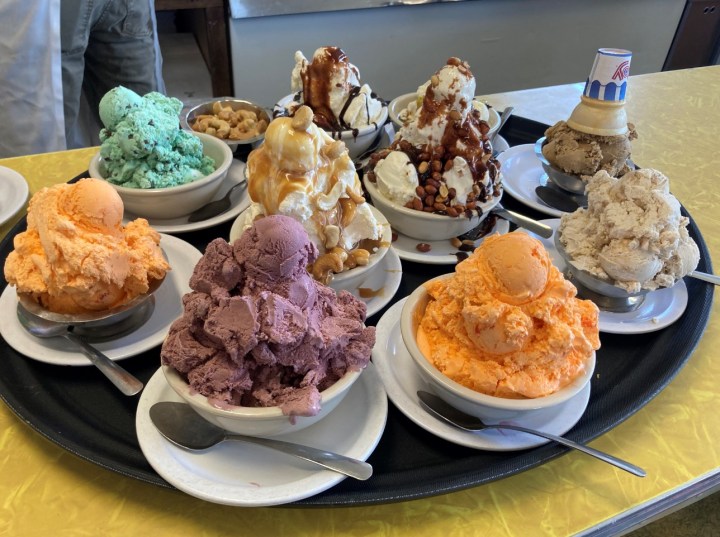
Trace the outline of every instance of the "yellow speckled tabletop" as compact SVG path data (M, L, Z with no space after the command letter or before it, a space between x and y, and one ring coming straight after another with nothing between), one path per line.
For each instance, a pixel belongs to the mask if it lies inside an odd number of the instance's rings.
M145 534L159 536L266 535L401 536L474 535L495 536L533 535L564 536L598 530L664 498L717 477L720 469L720 391L717 387L720 376L720 360L715 359L720 340L717 299L705 335L684 368L655 399L623 423L590 444L646 468L649 477L639 479L582 454L570 453L529 471L468 490L415 501L367 507L311 509L284 508L235 508L208 503L184 494L128 478L81 459L49 442L24 424L3 404L0 410L0 535L27 536L121 536ZM631 77L627 108L640 136L633 145L633 158L640 166L657 168L669 176L673 192L694 217L710 249L713 265L720 266L720 79L720 66ZM576 84L486 96L489 102L499 108L512 103L518 115L548 123L567 118L583 88ZM15 169L27 179L32 194L44 186L68 180L86 169L94 149L80 150L0 160L0 165ZM14 220L0 227L0 237L8 232Z

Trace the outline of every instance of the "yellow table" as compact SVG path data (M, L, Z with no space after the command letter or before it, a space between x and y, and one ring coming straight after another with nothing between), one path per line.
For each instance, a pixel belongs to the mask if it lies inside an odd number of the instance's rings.
M80 459L49 442L19 421L6 406L0 404L0 534L23 536L54 534L66 536L189 535L384 535L388 536L487 535L569 535L585 532L602 534L612 522L615 529L647 516L653 505L664 509L708 490L720 481L720 421L719 360L715 359L720 341L717 299L705 335L686 365L666 389L634 416L590 444L646 468L649 477L640 479L585 455L573 452L537 468L483 486L431 498L386 505L346 508L236 508L207 503L178 492L127 478ZM720 187L720 66L631 77L627 111L640 136L634 143L633 158L642 166L658 168L670 177L672 190L697 221L712 254L713 265L720 266ZM65 181L86 169L94 148L1 160L0 165L15 169L27 178L32 193L49 184ZM577 101L581 88L580 84L487 96L496 107L515 104L517 114L549 123L566 117ZM0 228L2 236L10 227L10 222Z

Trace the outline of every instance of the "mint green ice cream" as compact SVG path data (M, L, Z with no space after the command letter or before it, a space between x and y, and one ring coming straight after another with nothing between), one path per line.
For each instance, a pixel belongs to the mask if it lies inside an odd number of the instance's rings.
M180 128L178 115L182 109L182 101L153 92L141 97L131 90L120 86L109 91L102 99L99 106L99 113L104 126L100 133L103 177L113 184L134 188L163 188L181 185L210 174L215 170L215 162L210 157L204 156L202 143L198 137Z

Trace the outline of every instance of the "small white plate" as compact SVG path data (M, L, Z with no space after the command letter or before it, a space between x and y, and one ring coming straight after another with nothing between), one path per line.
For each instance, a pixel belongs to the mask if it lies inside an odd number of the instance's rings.
M377 324L376 339L372 357L390 399L410 420L429 432L448 441L471 448L493 451L512 451L535 447L549 442L549 440L525 433L507 430L489 430L473 433L464 431L454 427L431 415L421 407L416 393L419 389L433 391L421 376L412 358L406 349L400 331L400 317L405 298L391 307L383 316ZM590 394L590 382L578 394L566 402L554 408L543 410L507 421L515 424L559 435L566 433L579 421L587 406Z
M194 268L202 255L195 247L180 239L169 235L161 235L161 245L172 268L155 294L155 308L147 322L132 333L114 340L91 343L112 360L120 360L137 355L162 343L172 323L183 313L182 296L191 291L188 284ZM7 285L0 299L0 333L7 343L18 352L36 360L54 365L91 366L90 361L81 353L73 349L63 337L42 339L30 335L20 324L16 316L17 296L14 286Z
M647 293L643 302L636 310L629 312L617 313L600 310L599 319L599 328L601 332L620 334L638 334L652 332L665 328L679 319L686 309L688 302L688 292L684 281L680 280L673 287L660 289ZM564 272L568 265L556 249L553 238L546 239L527 232L542 241L553 260L553 264L560 270ZM555 234L561 219L547 219L540 222L552 227Z
M17 172L7 167L0 166L0 224L4 223L14 216L24 205L27 200L29 192L29 188L27 182L23 176Z
M558 217L565 213L547 205L535 193L536 186L545 185L547 181L547 175L544 171L534 151L534 144L524 144L511 147L496 157L501 164L502 180L505 192L522 203L545 214Z
M161 370L157 370L141 394L136 413L136 430L140 447L150 464L161 477L180 490L195 497L214 503L237 506L267 506L284 504L303 499L327 490L347 477L288 455L257 446L229 440L202 452L189 452L165 440L153 425L149 416L149 410L154 403L161 401L182 401L167 383ZM385 428L388 405L386 396L376 370L370 363L338 407L324 419L304 430L275 437L282 440L334 451L360 460L367 460L377 445Z
M432 247L429 252L421 252L417 249L417 245L424 241L406 236L397 232L397 238L392 244L393 248L396 249L399 257L404 260L425 264L455 264L459 261L456 254L460 251L451 245L450 239L426 242ZM509 223L502 218L498 218L494 227L490 230L486 236L493 234L506 234L509 230ZM483 237L475 241L475 247L478 247L485 237Z
M148 219L149 224L157 231L163 233L181 233L205 229L225 222L235 217L250 205L250 199L246 188L239 192L233 192L231 199L232 206L228 211L207 220L196 222L189 222L187 216L173 219ZM235 158L213 201L221 198L237 183L245 181L245 163ZM124 224L139 217L126 211L124 217Z

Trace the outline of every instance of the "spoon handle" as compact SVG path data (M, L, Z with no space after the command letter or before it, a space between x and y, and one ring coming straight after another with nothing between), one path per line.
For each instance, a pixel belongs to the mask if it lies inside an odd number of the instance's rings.
M491 425L486 425L486 428L507 429L515 430L546 438L568 447L573 448L611 464L634 475L641 477L646 477L646 471L639 467L603 452L575 442L567 439L563 437L544 432L508 424L495 424Z
M549 238L552 236L553 232L552 228L546 225L518 213L501 208L495 207L492 212L503 218L540 236L544 238Z
M143 383L113 361L104 354L93 347L80 337L71 332L67 332L62 335L64 337L77 345L80 349L101 372L125 395L134 395L140 392L143 388Z
M494 143L495 139L511 115L514 110L514 107L508 105L503 111L499 113L500 119L499 124L497 129L490 139L491 144Z
M705 281L711 283L715 285L720 285L720 276L703 272L693 271L688 274L691 277Z
M259 445L292 455L350 477L360 480L366 480L372 475L373 469L371 465L365 462L324 450L273 439L267 438L238 435L228 433L225 438Z

